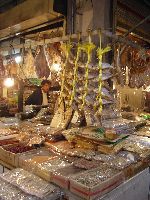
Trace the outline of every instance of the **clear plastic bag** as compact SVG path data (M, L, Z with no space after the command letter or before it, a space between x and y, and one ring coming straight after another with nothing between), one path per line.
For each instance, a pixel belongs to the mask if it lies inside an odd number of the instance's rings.
M60 195L60 189L57 187L51 184L36 176L22 169L18 169L20 168L13 170L8 172L1 175L1 178L14 185L19 188L23 191L28 194L33 195L39 198L44 199L53 199L52 196L55 195L57 196L57 199Z
M20 189L4 180L0 178L0 199L3 200L40 200L40 198L38 198L38 197L27 194Z

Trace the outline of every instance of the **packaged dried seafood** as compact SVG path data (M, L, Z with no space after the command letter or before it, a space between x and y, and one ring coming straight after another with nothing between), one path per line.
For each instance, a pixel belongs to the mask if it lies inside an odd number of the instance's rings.
M125 141L123 148L128 151L137 153L141 158L149 157L150 155L150 138L146 137L138 136L133 136L135 135L131 136Z
M35 67L34 63L35 65L35 62L34 57L33 57L31 49L30 48L25 58L25 62L23 66L23 69L22 69L24 73L25 77L23 78L37 78Z
M22 190L15 186L9 183L1 178L0 179L0 199L3 200L39 200L41 199L35 196L31 195L30 195L22 191Z
M21 167L25 169L29 170L31 169L29 165L33 163L41 163L50 159L55 156L53 152L51 152L45 148L41 148L39 149L38 149L28 152L21 154L21 156L19 156L19 167Z
M22 153L20 157L19 155L19 167L23 168L28 171L31 171L33 168L33 171L35 166L33 166L33 163L41 163L47 161L55 156L56 155L52 152L51 152L45 148L40 148L42 149L38 149L28 152L27 152L23 154Z
M1 178L14 185L19 188L23 191L28 194L33 195L41 199L56 199L60 197L60 189L57 187L49 183L34 175L22 169L19 169L19 168L5 173L1 175Z
M70 166L71 164L65 161L59 157L55 156L57 157L52 157L54 158L50 159L47 161L40 163L36 164L34 173L44 179L48 181L51 181L52 180L52 176L53 174L56 170L64 168Z
M107 166L103 164L101 164L100 167L99 167L95 169L86 171L79 174L75 176L70 178L70 191L78 195L83 198L91 200L96 199L94 198L99 197L110 191L116 187L123 182L124 178L123 174L117 170L110 168Z
M94 160L87 160L83 158L80 158L75 161L73 163L74 166L79 168L82 169L93 169L99 167L100 163L100 161Z
M64 167L66 168L56 170L53 174L52 177L52 182L56 184L65 189L69 189L69 178L74 175L75 175L84 171L83 169L79 169L79 168L72 166L68 166L70 167Z
M36 72L39 78L48 78L50 74L50 70L48 65L46 57L45 48L44 46L39 46L37 50L37 54L35 58L35 62Z

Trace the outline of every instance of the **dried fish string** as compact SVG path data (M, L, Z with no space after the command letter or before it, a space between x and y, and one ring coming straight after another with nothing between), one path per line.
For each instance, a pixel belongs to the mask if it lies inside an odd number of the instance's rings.
M89 33L89 42L84 44L81 46L81 51L82 49L85 53L86 51L87 57L87 62L85 68L85 80L84 93L82 97L82 102L81 111L84 107L85 103L85 99L87 95L88 89L88 82L89 68L88 69L89 64L91 61L91 55L92 51L95 47L95 46L91 41L91 37Z
M66 66L68 62L69 56L72 46L71 42L70 44L70 40L69 38L69 42L67 42L64 46L66 57L64 65L63 66L62 75L61 79L62 77L61 88L60 95L60 99L59 104L62 102L63 98L64 87L66 72Z
M70 107L72 105L75 95L76 91L76 87L77 77L78 65L79 57L82 49L80 44L79 43L80 39L80 35L79 33L78 43L76 56L75 60L74 69L74 77L72 87L72 91L70 103Z
M99 106L98 113L100 114L102 111L102 62L103 54L104 54L110 51L111 49L108 45L107 47L103 49L101 48L102 40L102 36L101 31L99 31L99 35L100 45L98 49L97 50L98 63L99 71L99 75L98 80L99 84L98 89L98 94L96 98L96 103L98 99ZM95 102L94 109L95 109L95 111L97 106Z

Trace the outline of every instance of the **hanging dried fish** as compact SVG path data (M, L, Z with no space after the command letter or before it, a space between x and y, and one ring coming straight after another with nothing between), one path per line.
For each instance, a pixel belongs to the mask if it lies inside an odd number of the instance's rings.
M11 76L16 76L18 74L18 70L19 68L17 63L16 63L14 58L10 58L8 61L8 64L6 66L7 74Z
M37 50L37 54L35 58L35 62L36 72L39 78L48 78L50 74L50 70L46 59L45 52L45 47L43 46L39 46Z
M0 55L0 77L3 77L5 74L5 68L3 62L3 57L4 56Z
M26 57L25 58L25 62L23 66L23 69L22 69L24 73L24 74L26 77L27 78L37 78L35 67L35 61L33 56L32 53L31 48L28 52Z

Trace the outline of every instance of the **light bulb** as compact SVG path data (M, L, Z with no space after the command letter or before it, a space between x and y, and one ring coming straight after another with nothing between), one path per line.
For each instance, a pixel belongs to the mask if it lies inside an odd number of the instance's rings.
M21 56L17 56L16 55L15 60L18 65L21 61L22 60Z
M61 68L60 64L56 63L54 63L52 67L52 70L58 72L60 72Z
M14 78L6 78L4 81L4 86L9 87L15 86L14 85Z

